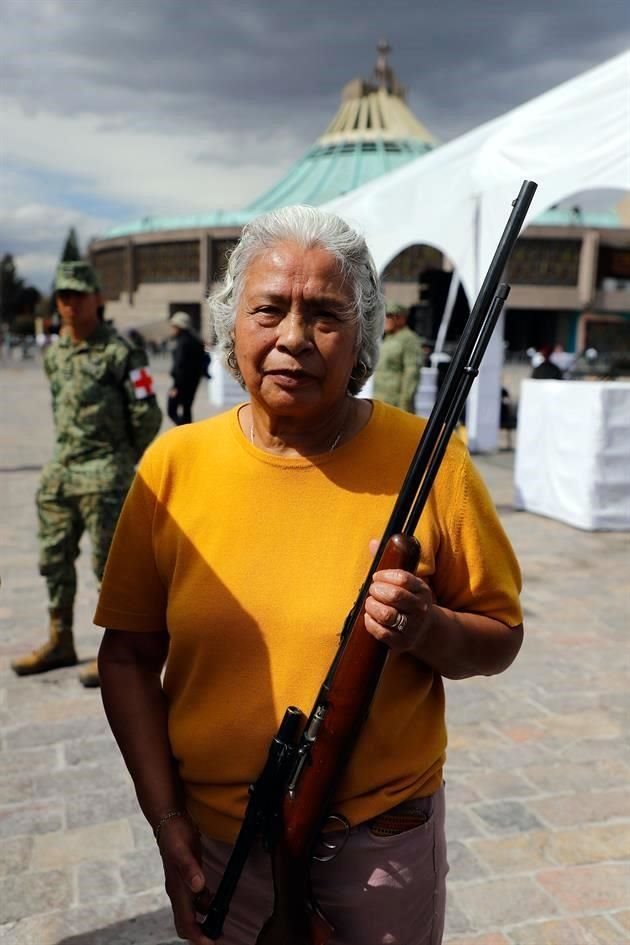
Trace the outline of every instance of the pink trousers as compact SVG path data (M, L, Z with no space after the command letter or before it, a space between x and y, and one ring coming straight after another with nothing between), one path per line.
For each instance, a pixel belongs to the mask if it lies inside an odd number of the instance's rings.
M441 945L443 933L446 894L445 881L448 868L446 855L444 791L443 787L427 801L427 822L403 833L392 836L375 836L368 822L352 829L344 848L333 861L325 863L314 862L312 869L313 891L324 915L336 930L327 945ZM252 852L242 875L225 924L221 945L254 945L259 931L272 910L273 898L269 855L258 845ZM216 889L231 850L229 845L203 837L203 863L208 889Z

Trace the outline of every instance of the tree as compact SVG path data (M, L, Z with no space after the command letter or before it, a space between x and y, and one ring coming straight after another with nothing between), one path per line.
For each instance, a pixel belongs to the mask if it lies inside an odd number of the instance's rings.
M0 261L0 323L11 323L16 313L18 299L24 288L23 280L19 278L12 254L5 254Z
M0 261L0 323L7 323L14 329L19 319L24 327L32 324L36 308L41 298L41 294L35 287L25 284L24 280L19 277L12 254L5 254Z
M75 228L71 227L65 242L60 261L63 262L80 261L82 258L77 234Z

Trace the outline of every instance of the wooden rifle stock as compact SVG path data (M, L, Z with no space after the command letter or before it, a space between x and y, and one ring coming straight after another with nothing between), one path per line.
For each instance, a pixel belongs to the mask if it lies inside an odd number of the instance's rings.
M364 627L364 608L372 578L376 570L397 568L415 572L421 551L414 534L451 436L455 428L510 288L499 282L536 190L536 183L524 181L457 348L367 576L342 630L339 648L291 756L291 770L286 778L275 779L280 785L276 799L277 818L261 818L272 826L265 838L271 850L274 884L274 909L258 936L257 945L326 945L334 930L313 900L310 877L310 863L319 834L328 819L334 792L343 774L372 701L389 649L370 635ZM201 926L210 937L220 937L220 927ZM254 816L248 807L246 822L251 822ZM241 834L236 845L244 852ZM251 805L257 794L253 788Z
M298 758L296 770L282 801L281 832L272 847L275 902L273 912L257 939L257 945L325 945L333 931L312 896L310 885L310 858L338 782L344 771L373 698L389 649L366 631L364 621L365 607L363 603L337 660L333 681L322 687L317 702L323 709L305 730L303 737L302 758ZM415 536L393 535L387 545L376 569L400 569L415 572L420 560L420 546Z

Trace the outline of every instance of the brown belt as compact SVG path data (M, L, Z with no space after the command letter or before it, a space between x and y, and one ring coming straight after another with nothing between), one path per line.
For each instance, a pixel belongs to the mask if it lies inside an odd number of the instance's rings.
M384 837L397 835L422 825L430 819L433 811L433 797L423 797L408 800L379 815L369 823L370 832L375 836Z

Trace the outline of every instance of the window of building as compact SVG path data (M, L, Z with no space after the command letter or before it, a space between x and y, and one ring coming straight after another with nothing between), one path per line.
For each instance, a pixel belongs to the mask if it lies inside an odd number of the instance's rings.
M507 280L510 284L548 286L576 286L578 278L581 241L577 239L544 239L522 238L517 242L509 262Z
M143 244L135 247L134 268L136 288L143 283L198 282L200 278L200 249L198 240L192 241L175 241Z
M608 284L604 280L612 280L615 284L615 288L619 287L615 283L630 283L630 248L606 246L602 246L599 251L597 278L597 286L603 288L607 288Z
M92 262L100 282L103 299L107 302L119 299L123 292L128 291L128 256L126 247L106 249L93 253Z

